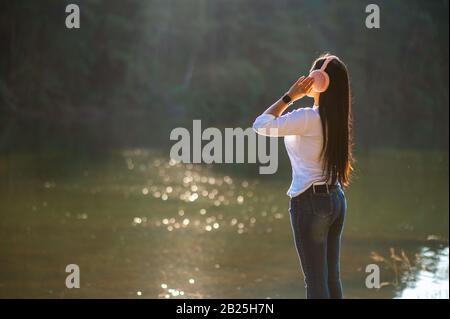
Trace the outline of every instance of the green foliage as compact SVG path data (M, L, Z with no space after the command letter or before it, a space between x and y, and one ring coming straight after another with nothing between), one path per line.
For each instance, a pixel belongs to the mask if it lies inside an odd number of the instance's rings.
M379 146L448 148L448 1L377 1L381 9L381 30L369 30L364 26L366 2L353 0L345 1L322 0L318 1L270 0L230 1L185 0L153 1L84 0L79 2L81 13L81 27L78 31L65 29L65 6L72 1L19 1L7 0L0 4L0 35L3 45L0 58L0 114L2 119L15 119L14 126L20 133L10 144L20 143L20 136L28 140L44 127L52 133L51 139L71 137L75 144L79 142L73 135L87 136L81 140L105 146L120 144L167 143L169 130L178 125L189 125L194 118L202 119L205 125L214 125L219 127L250 126L255 116L280 97L299 76L307 73L313 59L323 52L331 52L342 57L349 67L353 90L356 143L358 148ZM0 135L9 127L5 120L0 126Z

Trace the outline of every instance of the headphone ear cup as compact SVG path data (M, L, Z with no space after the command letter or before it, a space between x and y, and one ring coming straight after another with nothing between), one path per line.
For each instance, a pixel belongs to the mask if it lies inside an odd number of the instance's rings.
M325 78L325 82L324 84L321 92L325 92L328 89L330 81L329 76L326 72L323 72L324 78Z
M327 73L321 70L315 70L311 72L309 76L313 78L314 82L312 88L313 91L320 93L325 92L328 87L330 82L329 77Z

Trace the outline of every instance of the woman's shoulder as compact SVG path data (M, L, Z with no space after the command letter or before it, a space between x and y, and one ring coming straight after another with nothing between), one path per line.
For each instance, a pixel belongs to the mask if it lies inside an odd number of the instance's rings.
M310 106L312 107L305 107L298 110L301 110L308 118L308 120L315 120L320 119L319 108L315 106Z
M308 107L304 108L305 112L309 113L308 114L308 123L309 133L312 133L312 135L320 135L322 131L320 114L319 113L319 107L317 106L311 106L313 107Z
M302 108L298 108L292 111L292 113L297 113L308 116L312 116L319 115L318 107L317 109L314 107L300 107Z
M320 116L318 107L314 106L310 107L304 107L296 109L291 112L291 115L295 117L302 117L307 118L308 122L310 121L315 122L320 121Z
M317 106L311 106L309 107L302 107L295 110L295 111L299 111L306 112L313 114L314 113L319 114L319 107Z

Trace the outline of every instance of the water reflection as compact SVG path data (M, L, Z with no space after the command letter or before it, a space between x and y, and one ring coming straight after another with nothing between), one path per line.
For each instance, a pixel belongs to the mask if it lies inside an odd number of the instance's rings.
M428 299L430 298L449 299L449 246L442 249L434 250L427 247L423 247L418 254L418 268L414 280L406 280L407 284L398 294L397 298L408 299Z
M4 260L0 273L0 297L131 297L154 298L304 298L303 283L290 229L285 191L289 179L272 177L268 180L222 172L211 166L184 164L168 160L160 154L145 150L130 150L112 158L100 167L84 166L73 177L54 173L51 165L39 179L28 169L32 160L17 162L16 167L22 173L14 175L14 183L0 183L0 198L4 208L1 214L0 247ZM448 161L434 165L426 172L422 169L422 160L409 159L408 171L404 171L403 157L388 163L389 155L382 154L386 177L370 165L379 166L374 154L367 160L359 159L364 175L349 191L349 212L343 246L342 271L346 298L414 298L448 296L448 201L439 200L448 197ZM76 291L67 291L60 286L65 274L58 271L69 262L76 262L82 268L85 287ZM378 262L383 268L383 288L369 291L364 285L365 265ZM405 183L408 187L390 186L390 181ZM425 173L429 184L417 184ZM77 172L70 167L64 171Z

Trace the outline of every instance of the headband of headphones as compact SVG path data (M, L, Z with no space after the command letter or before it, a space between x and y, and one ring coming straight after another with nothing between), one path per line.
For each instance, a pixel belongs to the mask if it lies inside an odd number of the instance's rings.
M325 70L327 66L331 61L335 59L338 60L340 59L336 56L332 55L329 56L327 56L323 64L320 69L321 71L325 71Z

